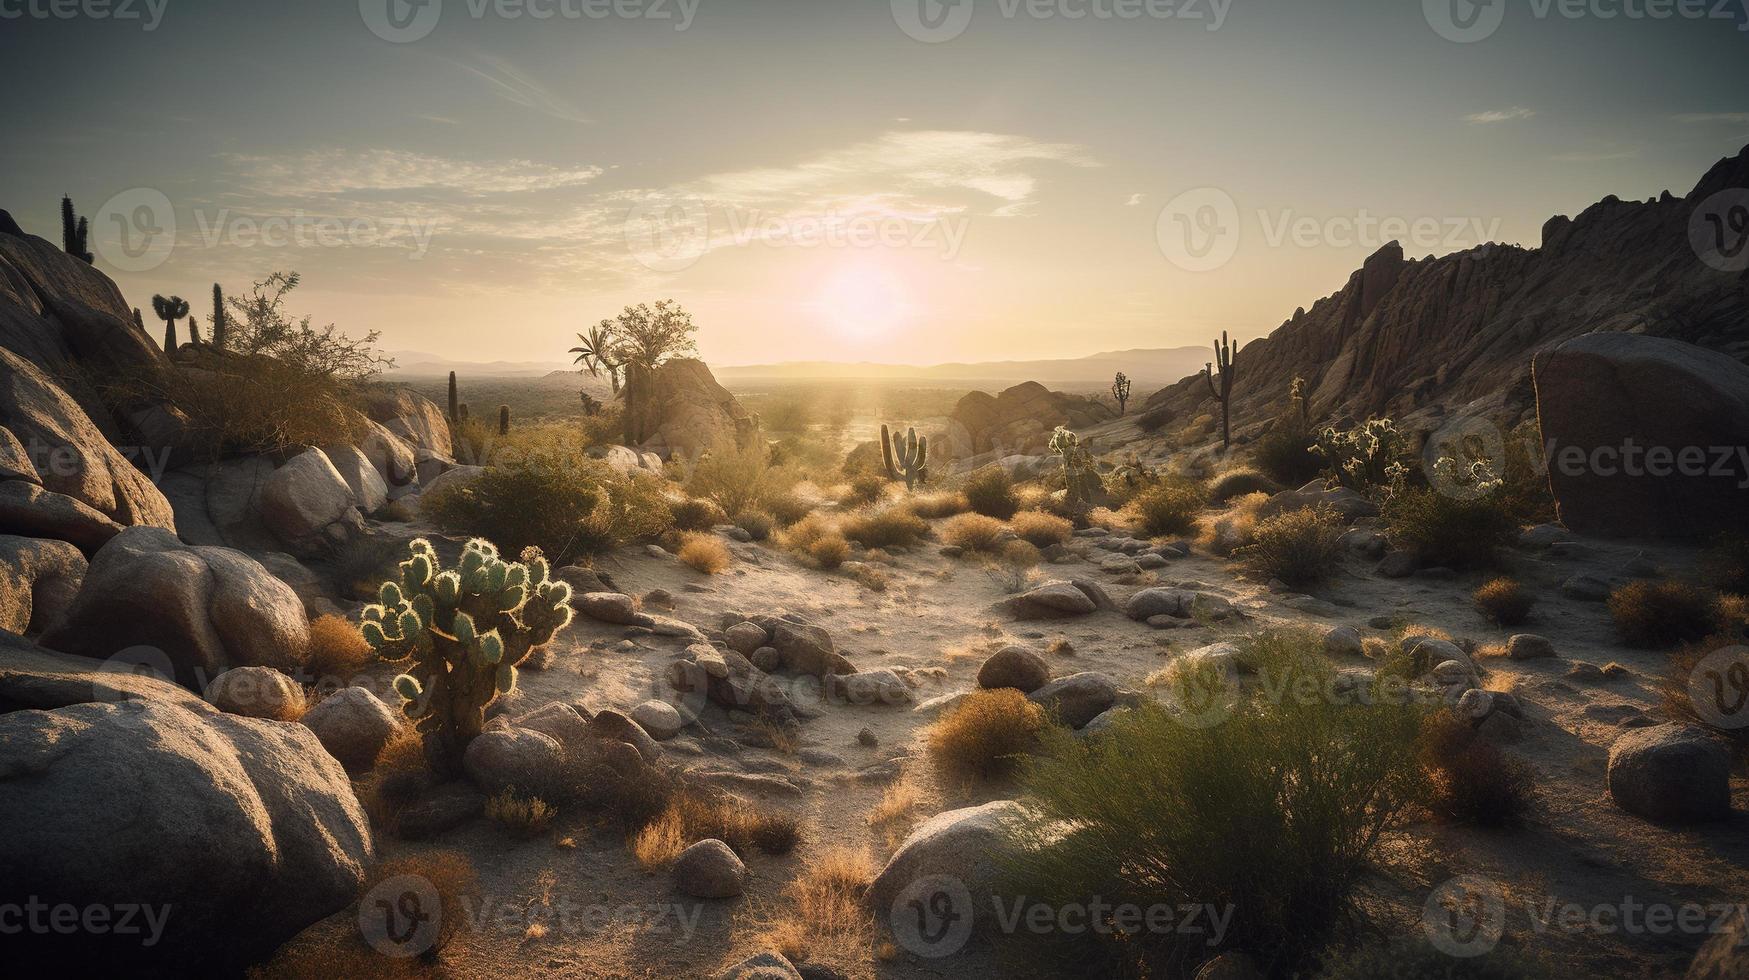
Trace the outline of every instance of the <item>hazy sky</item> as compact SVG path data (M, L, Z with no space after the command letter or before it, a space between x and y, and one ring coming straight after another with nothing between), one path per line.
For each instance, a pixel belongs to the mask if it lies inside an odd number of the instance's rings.
M227 3L159 0L0 0L1 201L28 230L56 239L58 196L67 191L93 223L100 265L141 308L154 292L181 293L204 316L213 280L236 290L276 269L303 273L297 306L354 334L381 329L384 346L479 360L563 358L575 332L630 303L672 296L694 312L705 357L720 364L820 358L909 362L1079 355L1104 349L1205 343L1212 332L1258 337L1342 282L1381 241L1401 237L1410 255L1442 254L1492 239L1537 246L1543 220L1600 199L1686 192L1706 167L1749 142L1749 0L1376 0L957 0L313 0Z

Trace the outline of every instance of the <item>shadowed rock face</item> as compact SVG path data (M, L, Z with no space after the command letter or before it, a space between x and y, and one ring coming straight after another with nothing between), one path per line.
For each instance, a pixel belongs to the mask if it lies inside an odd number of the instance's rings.
M1749 367L1719 353L1676 341L1619 333L1583 335L1537 355L1534 374L1542 436L1551 453L1549 477L1562 523L1576 532L1615 536L1700 537L1749 525Z
M1532 401L1527 375L1532 352L1590 331L1635 331L1691 341L1742 358L1749 355L1749 280L1742 274L1721 272L1701 262L1689 242L1690 219L1704 200L1726 188L1749 187L1748 151L1716 164L1685 198L1669 195L1643 203L1606 198L1572 219L1559 215L1545 224L1541 249L1491 244L1437 258L1413 259L1394 242L1374 253L1341 290L1296 313L1271 334L1236 351L1233 417L1236 433L1273 417L1285 404L1293 377L1306 378L1315 415L1396 416L1433 404L1456 405L1495 395L1509 416L1527 415ZM1151 395L1146 407L1170 407L1185 417L1218 410L1201 378L1194 375Z
M758 421L714 377L702 360L675 357L643 376L627 381L627 441L657 451L692 459L702 452L757 446Z
M1115 414L1110 408L1090 398L1049 390L1037 382L1026 382L1006 389L994 396L978 391L967 393L957 404L951 418L952 427L946 448L955 458L994 452L998 455L1037 454L1045 452L1051 433L1059 424L1077 428L1114 418Z

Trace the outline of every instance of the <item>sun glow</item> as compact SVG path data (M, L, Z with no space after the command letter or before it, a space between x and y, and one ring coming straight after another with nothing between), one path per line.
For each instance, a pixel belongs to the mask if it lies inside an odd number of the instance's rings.
M913 313L906 284L889 270L868 261L841 266L830 273L822 283L811 306L817 310L828 324L847 342L866 342L893 336Z

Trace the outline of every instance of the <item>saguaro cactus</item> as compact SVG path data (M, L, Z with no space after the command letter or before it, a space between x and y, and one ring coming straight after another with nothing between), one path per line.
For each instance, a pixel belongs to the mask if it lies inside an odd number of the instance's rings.
M423 538L409 544L410 558L399 564L399 578L382 583L377 602L362 610L360 629L365 640L384 661L409 665L394 681L394 689L404 699L403 711L427 739L436 760L453 767L464 748L483 728L486 708L497 696L515 690L517 666L571 622L570 585L549 578L549 565L536 548L525 551L520 562L503 562L493 545L481 538L467 542L456 570L442 571L434 548Z
M228 336L228 324L226 314L224 297L220 284L214 283L212 288L213 304L214 309L212 323L212 343L214 347L222 349L226 347Z
M94 261L94 257L88 249L88 224L85 218L77 217L73 203L68 195L64 195L61 204L63 243L64 251L90 264Z
M499 408L499 413L498 432L500 436L508 435L510 428L510 410L508 406L501 404Z
M892 437L887 426L883 424L881 428L881 440L883 461L889 479L897 480L903 479L909 491L917 484L927 478L928 438L917 436L914 427L909 429L904 439L895 441Z
M455 371L450 371L448 377L448 398L447 402L448 412L448 420L453 424L458 423L461 418L458 407L458 392L457 375Z
M1214 343L1216 362L1205 363L1204 377L1214 398L1220 403L1222 410L1222 430L1223 448L1230 448L1230 400L1234 377L1232 362L1232 349L1224 330L1220 340ZM1218 390L1215 381L1215 370L1218 365L1219 383Z
M1118 372L1115 376L1111 390L1118 404L1120 417L1125 414L1131 391L1131 381L1124 372Z
M161 295L154 295L152 302L156 316L166 322L166 329L164 337L164 349L167 354L174 353L179 346L176 329L176 320L189 315L189 304L179 296L165 297Z

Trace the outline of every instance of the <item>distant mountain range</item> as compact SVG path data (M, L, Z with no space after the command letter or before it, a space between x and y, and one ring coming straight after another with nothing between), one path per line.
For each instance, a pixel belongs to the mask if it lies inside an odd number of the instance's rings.
M1103 352L1078 358L949 363L923 366L860 362L800 361L755 365L711 366L719 380L738 383L849 380L909 382L927 386L1004 386L1032 380L1052 387L1107 388L1118 371L1126 373L1138 388L1137 396L1200 371L1211 354L1201 346ZM404 378L442 376L453 370L473 378L538 378L557 372L571 373L574 369L564 362L461 361L419 351L393 351L396 366L386 374Z

